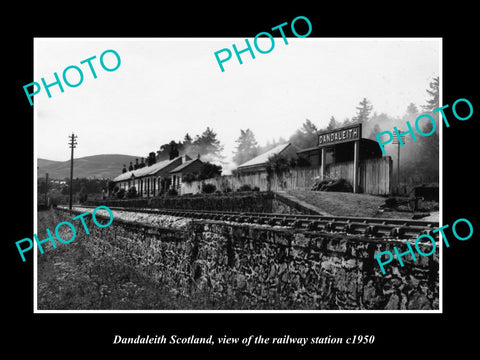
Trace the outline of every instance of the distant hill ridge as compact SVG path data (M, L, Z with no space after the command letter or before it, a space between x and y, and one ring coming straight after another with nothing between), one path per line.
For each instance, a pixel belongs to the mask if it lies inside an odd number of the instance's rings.
M112 179L120 174L124 164L128 167L130 162L135 163L135 159L141 159L141 156L136 156L117 154L101 154L74 159L74 178L95 178L99 179L106 178ZM38 177L45 177L45 173L48 173L50 179L62 179L70 177L70 160L64 161L56 161L39 158L37 159L38 173Z

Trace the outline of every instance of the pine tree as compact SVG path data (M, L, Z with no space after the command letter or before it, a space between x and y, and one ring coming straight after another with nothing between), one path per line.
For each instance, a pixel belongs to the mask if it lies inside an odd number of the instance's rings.
M357 115L353 118L354 122L362 123L367 122L368 122L370 114L373 108L373 107L367 99L368 98L363 98L363 99L356 108L357 110Z
M259 148L257 142L253 133L249 128L245 130L240 130L241 133L239 137L236 141L237 145L236 150L233 157L233 161L238 165L240 165L253 158L258 155Z
M435 77L429 84L430 88L426 90L430 98L428 99L427 100L427 104L422 106L422 109L427 112L431 112L439 107L439 77Z
M339 124L336 120L334 116L331 116L329 123L326 129L328 131L336 129L338 126L339 128Z
M193 140L189 134L187 132L184 138L183 143L184 147L187 147L191 145Z
M317 134L318 130L315 124L308 119L306 119L301 128L296 131L290 138L289 142L298 147L302 149L313 147L317 145Z
M407 108L407 114L412 115L417 115L419 111L418 110L418 109L414 103L410 103L408 107Z
M439 157L439 128L442 124L439 121L438 111L437 113L432 114L436 124L436 128L434 133L426 137L422 137L421 146L420 159L423 171L426 175L437 176L439 169L438 161ZM425 89L429 97L426 105L422 106L422 110L430 112L438 108L439 106L439 77L435 77L429 84L430 89ZM430 122L426 122L422 127L422 133L430 133L432 130L434 125Z
M210 155L217 158L223 159L222 152L224 148L223 146L217 138L217 134L211 129L208 127L200 136L198 135L194 139L193 144L197 153L201 155Z

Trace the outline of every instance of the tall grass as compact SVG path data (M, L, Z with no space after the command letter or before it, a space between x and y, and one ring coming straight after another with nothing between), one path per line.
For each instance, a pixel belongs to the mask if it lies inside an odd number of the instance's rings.
M45 254L38 253L38 310L147 310L186 309L213 309L222 307L222 304L213 303L209 298L208 294L200 295L190 298L179 296L177 292L169 290L139 273L134 269L125 266L121 262L106 258L99 260L95 259L87 251L78 237L72 243L66 244L57 242L57 248L53 249L49 243L44 243ZM54 229L57 224L62 221L53 210L38 212L38 236L40 240L47 237L45 228Z

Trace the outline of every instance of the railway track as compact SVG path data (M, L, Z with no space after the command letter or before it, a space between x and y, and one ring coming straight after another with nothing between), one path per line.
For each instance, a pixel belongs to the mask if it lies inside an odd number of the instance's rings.
M117 207L109 207L111 210L173 216L197 219L216 220L240 223L263 224L273 226L281 226L316 231L339 232L376 237L409 238L415 238L422 234L429 234L438 240L438 236L432 232L435 229L440 225L436 222L405 219L392 219L357 217L292 214L259 213L247 212L225 212L177 209L156 209ZM96 206L85 206L80 207L87 208L93 208Z

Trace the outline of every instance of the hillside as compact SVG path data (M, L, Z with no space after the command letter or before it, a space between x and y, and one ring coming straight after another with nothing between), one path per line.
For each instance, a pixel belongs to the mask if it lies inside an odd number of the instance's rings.
M117 154L103 154L101 155L97 155L74 159L74 178L108 178L112 179L120 174L124 164L128 166L130 162L135 163L135 159L142 157ZM70 176L70 160L66 161L54 161L40 158L37 160L38 172L38 177L44 177L47 172L50 179L63 179Z

